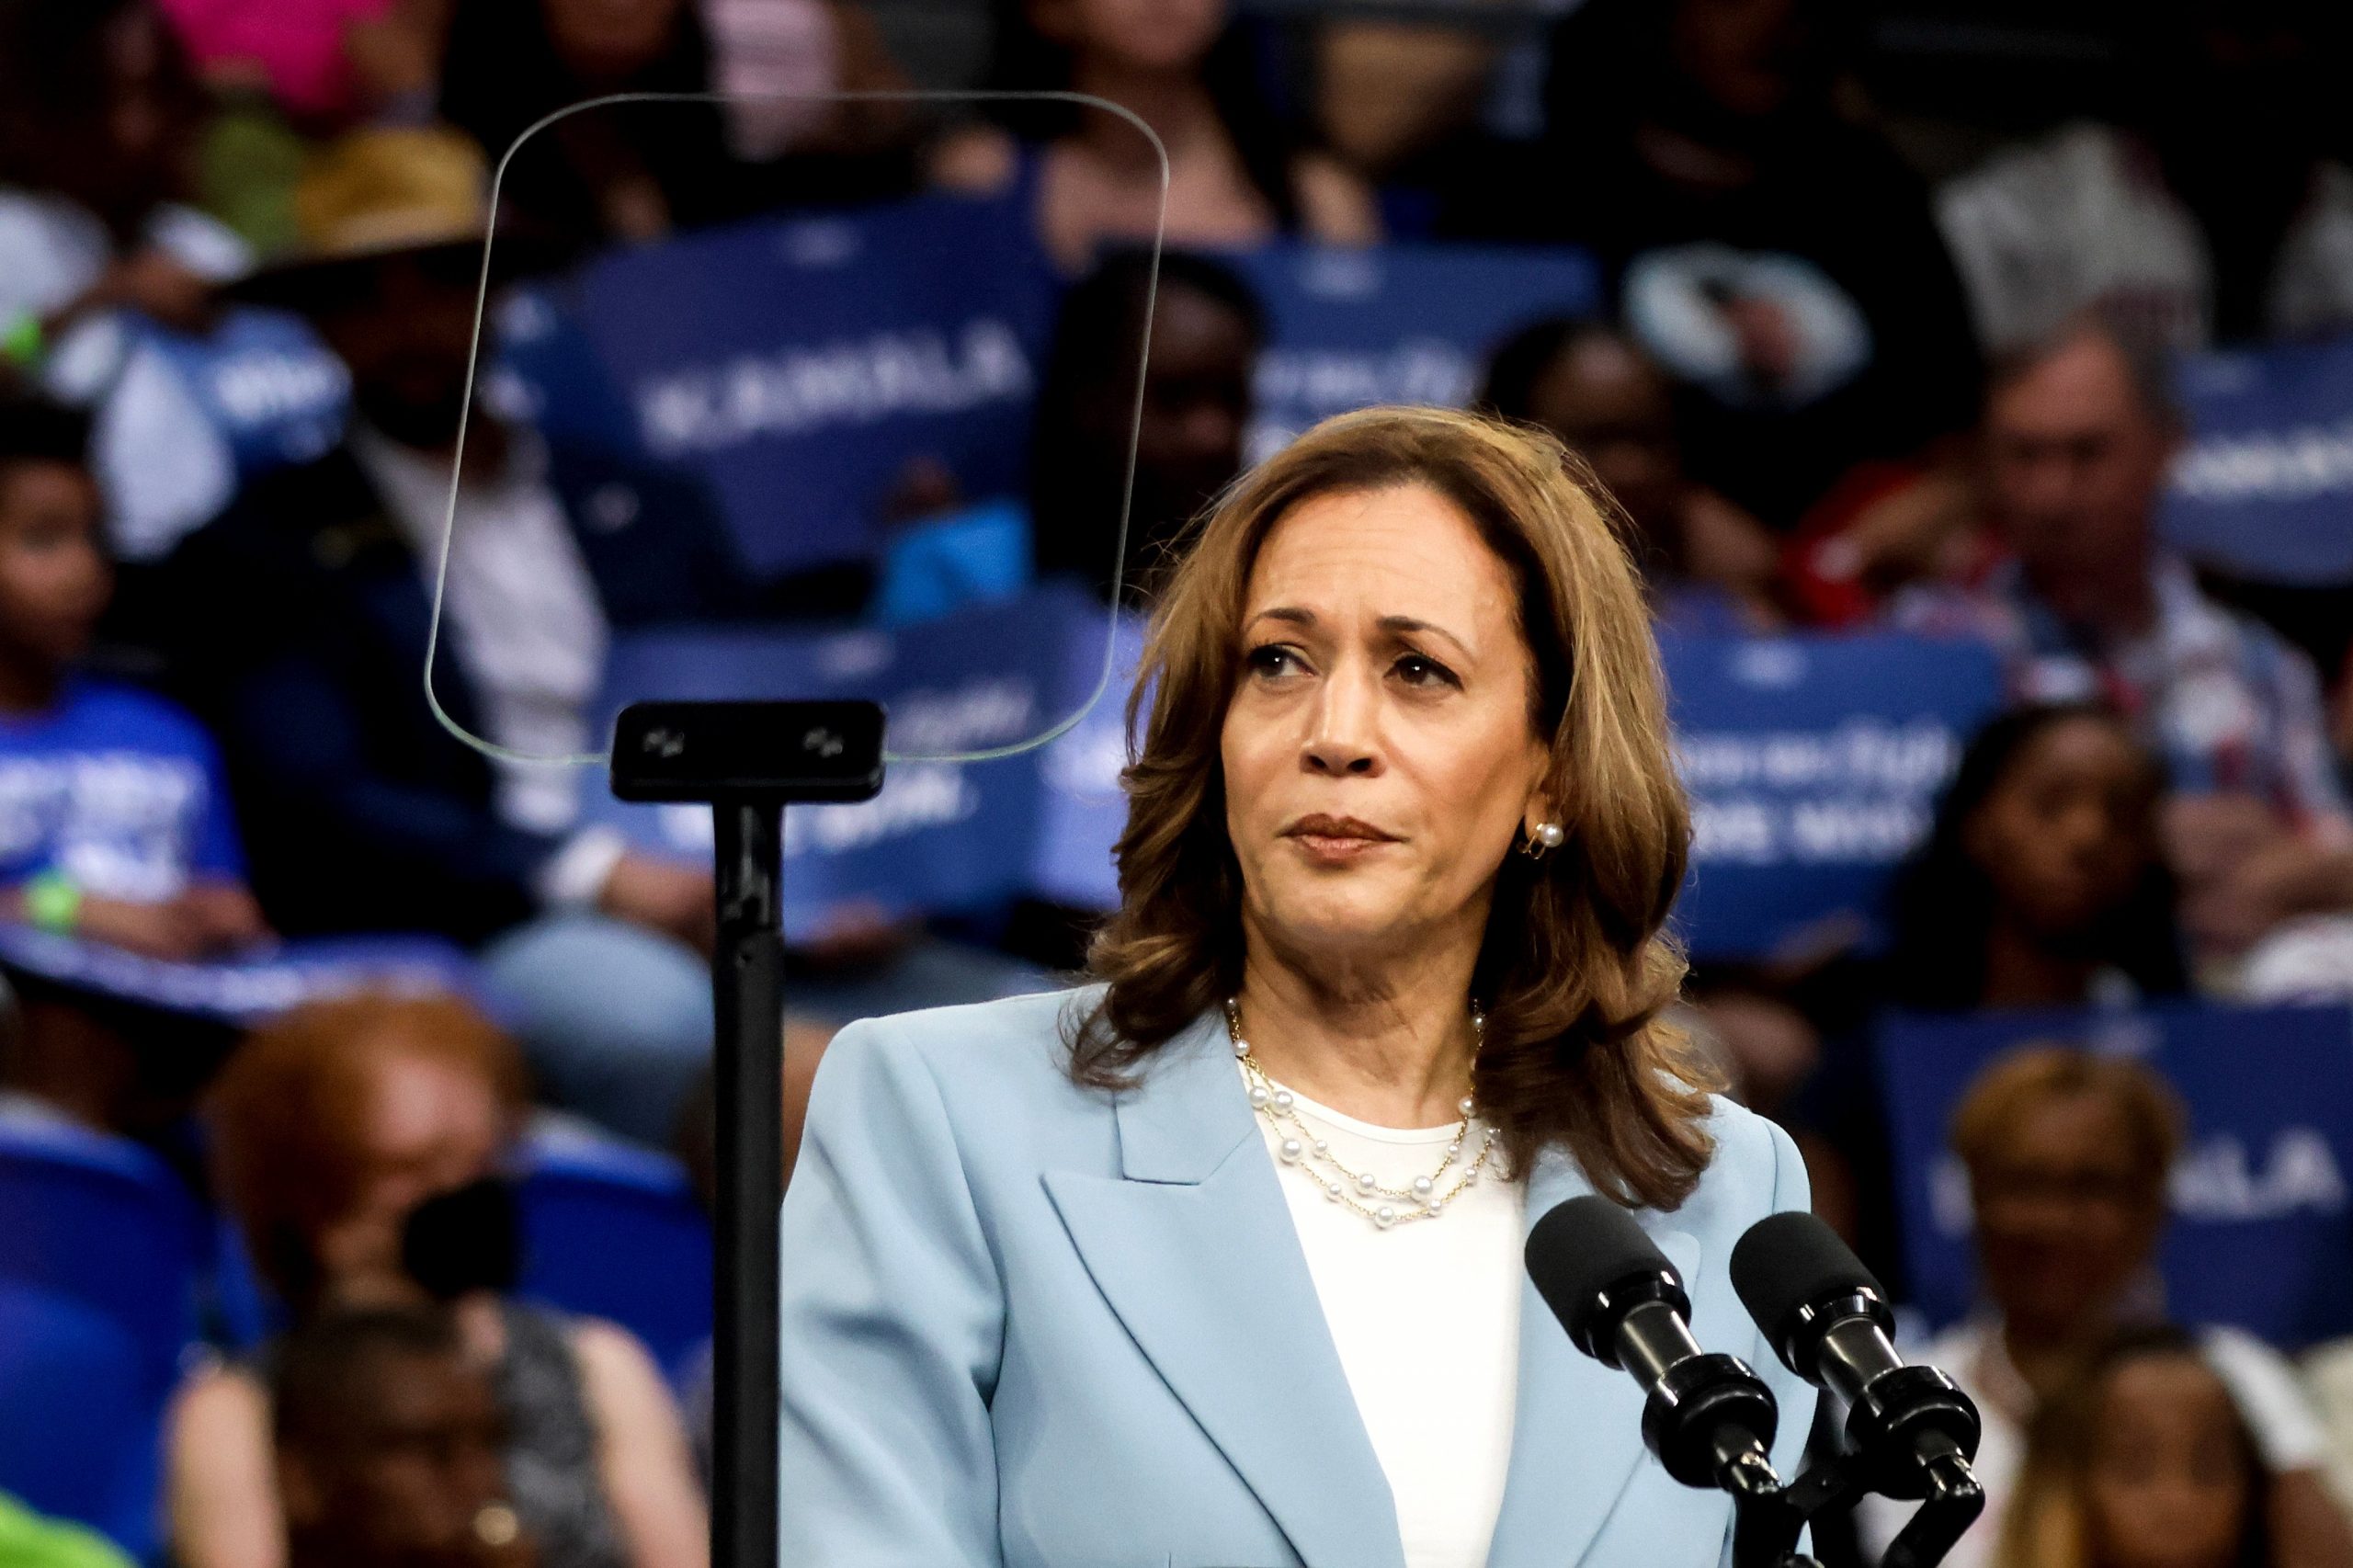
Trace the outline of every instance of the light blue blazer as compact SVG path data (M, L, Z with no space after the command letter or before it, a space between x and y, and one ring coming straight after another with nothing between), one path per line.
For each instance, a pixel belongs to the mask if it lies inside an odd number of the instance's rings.
M801 1568L1405 1568L1391 1494L1353 1401L1287 1207L1216 1016L1170 1042L1136 1089L1114 1095L1077 1088L1065 1074L1062 1017L1093 993L1063 993L862 1022L841 1032L821 1067L782 1221L782 1563ZM1577 1353L1531 1287L1523 1298L1516 1431L1490 1568L1711 1568L1728 1555L1729 1501L1675 1484L1642 1447L1636 1383ZM1802 1165L1785 1133L1735 1106L1719 1104L1714 1164L1680 1210L1638 1214L1685 1278L1701 1346L1743 1356L1772 1382L1781 1409L1775 1463L1793 1475L1813 1408L1813 1392L1779 1367L1735 1299L1726 1271L1732 1244L1757 1219L1809 1201ZM1593 1189L1569 1159L1549 1154L1530 1176L1528 1218ZM1400 1323L1398 1354L1448 1324Z

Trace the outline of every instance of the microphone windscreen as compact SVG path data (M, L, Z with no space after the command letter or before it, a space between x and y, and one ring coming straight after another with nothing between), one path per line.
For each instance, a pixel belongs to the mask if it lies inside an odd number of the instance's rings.
M1580 1346L1593 1340L1588 1320L1606 1290L1630 1278L1660 1270L1674 1274L1673 1267L1627 1210L1597 1195L1564 1201L1542 1216L1531 1230L1525 1249L1526 1267L1540 1296Z
M1772 1215L1750 1228L1735 1245L1730 1261L1730 1279L1751 1318L1771 1337L1799 1309L1861 1289L1885 1299L1885 1290L1831 1227L1809 1212L1790 1211Z

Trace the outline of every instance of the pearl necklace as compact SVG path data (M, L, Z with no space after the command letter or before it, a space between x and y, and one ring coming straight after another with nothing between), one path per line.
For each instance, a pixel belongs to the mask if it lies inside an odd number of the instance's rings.
M1495 1128L1487 1128L1479 1149L1450 1188L1441 1192L1438 1184L1461 1157L1476 1106L1469 1095L1457 1103L1461 1119L1435 1172L1414 1177L1405 1188L1384 1186L1370 1173L1351 1170L1331 1153L1328 1141L1315 1135L1299 1113L1297 1096L1267 1075L1241 1031L1237 999L1229 997L1224 1006L1233 1051L1245 1075L1247 1101L1278 1135L1276 1153L1280 1164L1302 1171L1332 1201L1345 1205L1382 1231L1412 1220L1438 1218L1459 1195L1476 1184L1498 1141ZM1483 1045L1485 1017L1474 1007L1472 1019L1475 1036Z

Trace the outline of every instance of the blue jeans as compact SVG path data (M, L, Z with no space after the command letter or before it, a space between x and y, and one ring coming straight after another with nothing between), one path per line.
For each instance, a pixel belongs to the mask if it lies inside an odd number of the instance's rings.
M581 912L544 915L502 935L481 954L487 983L513 1022L534 1073L540 1097L591 1119L623 1136L667 1148L687 1094L711 1057L713 1019L710 971L701 954L672 937L605 915Z

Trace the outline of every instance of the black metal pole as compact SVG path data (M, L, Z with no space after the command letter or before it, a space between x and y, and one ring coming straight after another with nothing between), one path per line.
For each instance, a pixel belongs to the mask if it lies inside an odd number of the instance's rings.
M712 1568L776 1568L779 1549L779 1213L782 1192L782 941L780 908L782 803L773 797L714 801L717 933L714 951L716 1216Z

